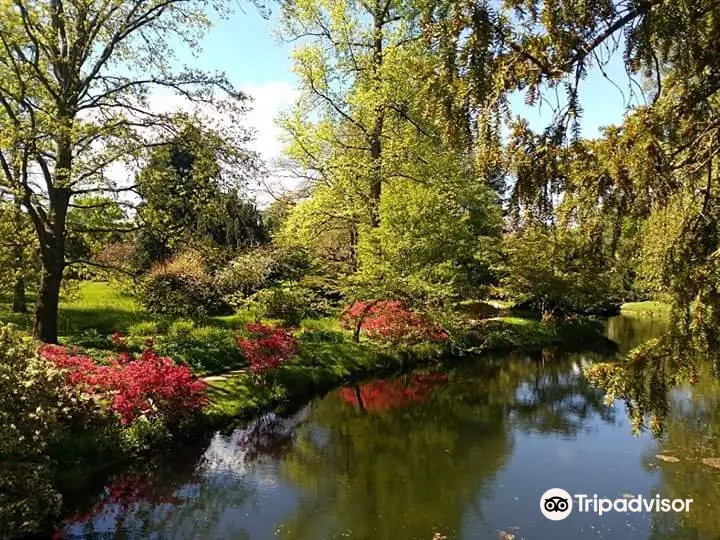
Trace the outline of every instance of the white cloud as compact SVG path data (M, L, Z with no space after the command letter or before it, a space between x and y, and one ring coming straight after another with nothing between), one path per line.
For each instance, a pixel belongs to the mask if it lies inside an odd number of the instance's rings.
M253 98L252 109L246 116L246 125L255 131L255 139L251 145L252 149L258 152L266 164L269 171L269 176L257 185L251 187L258 201L261 206L269 204L278 193L297 187L297 182L289 178L277 167L276 162L282 155L282 129L275 123L281 112L288 109L294 102L297 96L297 91L289 82L279 81L274 81L256 85L243 87L242 90Z

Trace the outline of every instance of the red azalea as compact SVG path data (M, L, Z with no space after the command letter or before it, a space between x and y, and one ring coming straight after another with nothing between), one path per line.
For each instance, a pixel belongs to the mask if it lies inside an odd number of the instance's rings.
M251 323L246 326L251 337L247 338L237 338L237 344L250 366L252 373L262 374L277 368L292 359L297 351L298 345L297 341L287 330L258 323Z
M360 323L362 329L368 337L395 344L404 343L416 343L425 341L438 342L448 339L448 335L436 324L431 323L422 314L409 310L401 301L381 301L373 303L359 301L346 308L341 317L341 324L346 328L351 328Z
M158 356L154 350L146 349L137 359L128 353L120 353L117 358L110 358L107 365L97 364L92 358L69 351L66 347L47 345L40 350L43 356L65 371L66 383L70 388L109 400L111 410L115 411L124 425L130 424L141 415L151 418L160 415L169 418L176 418L202 408L207 402L205 391L206 383L197 379L188 367L175 364L172 359Z

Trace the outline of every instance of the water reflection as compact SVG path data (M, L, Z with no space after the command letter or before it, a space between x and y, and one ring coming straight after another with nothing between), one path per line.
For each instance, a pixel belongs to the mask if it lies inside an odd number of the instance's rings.
M601 352L572 353L555 348L539 352L470 359L447 371L422 371L387 380L372 381L335 391L286 419L271 414L229 434L216 434L205 449L155 461L150 468L117 476L62 526L67 537L107 533L121 537L166 538L281 538L292 540L347 537L378 540L444 537L498 539L502 531L518 539L637 538L718 538L720 524L713 509L720 503L720 475L701 461L720 453L715 433L720 429L720 388L701 383L690 393L686 389L673 393L665 438L659 441L646 434L634 437L621 403L606 407L602 391L584 379L583 368L607 357ZM561 522L545 521L539 510L539 497L549 487L563 487L572 493L596 493L609 497L661 493L709 502L687 515L607 515L601 517L578 513ZM633 327L633 321L611 321L607 330L625 347L659 329L654 325ZM679 455L680 463L659 462L657 454Z
M654 316L623 315L609 318L605 324L606 335L618 345L621 353L626 353L638 346L652 339L660 336L664 334L668 331L670 325L668 316Z

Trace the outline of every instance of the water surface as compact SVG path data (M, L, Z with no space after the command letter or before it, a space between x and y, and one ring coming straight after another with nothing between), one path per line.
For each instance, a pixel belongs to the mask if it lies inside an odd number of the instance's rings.
M340 389L312 402L291 417L266 416L229 434L215 434L208 444L156 460L136 470L124 470L71 510L63 528L64 537L279 539L305 540L347 538L382 540L447 538L490 539L715 539L720 537L720 473L701 464L700 459L720 454L715 434L720 424L720 389L715 381L705 379L692 390L680 389L673 393L665 438L656 441L648 432L634 437L622 403L607 407L602 392L588 385L582 375L582 366L607 357L601 351L570 352L550 350L469 360L447 371L425 371ZM546 521L539 509L540 494L552 487L611 498L634 495L695 498L694 508L688 514L590 514L573 512L564 522ZM606 323L608 336L617 341L621 352L665 331L662 320L619 316ZM680 463L661 462L657 454L680 456Z

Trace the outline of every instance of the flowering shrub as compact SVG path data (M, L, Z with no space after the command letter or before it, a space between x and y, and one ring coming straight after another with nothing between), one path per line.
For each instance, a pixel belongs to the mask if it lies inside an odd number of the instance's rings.
M65 371L66 384L75 390L89 394L98 401L107 403L110 409L118 414L123 425L128 425L141 416L150 419L159 417L172 422L178 421L191 412L201 409L206 403L205 382L197 380L189 368L175 364L172 359L159 356L153 349L150 339L147 348L137 359L127 352L120 353L116 358L109 358L107 364L97 364L90 357L82 355L61 346L45 345L41 352L44 357Z
M140 281L139 297L147 311L156 315L197 319L201 319L207 316L232 314L233 310L222 298L221 292L214 278L208 271L202 256L198 252L188 251L178 254L169 260L155 265L147 275Z
M298 341L288 332L281 328L276 328L258 323L247 324L247 329L250 334L250 338L237 338L238 346L249 363L251 371L256 374L263 374L276 368L291 359L297 351Z
M426 341L444 341L449 337L438 325L430 322L421 314L407 309L401 301L362 302L358 301L345 310L341 318L341 324L346 328L357 327L358 324L368 337L395 344L402 343L414 343Z
M369 412L382 412L397 408L402 408L414 403L419 403L427 401L434 390L447 382L448 376L444 373L427 373L425 374L413 374L406 378L373 381L358 387L349 387L338 390L338 394L342 400L353 407Z
M111 336L111 341L113 346L120 349L124 348L126 345L126 338L124 334L116 330Z

